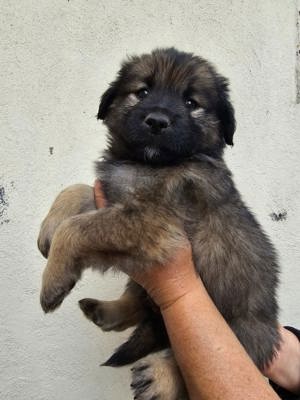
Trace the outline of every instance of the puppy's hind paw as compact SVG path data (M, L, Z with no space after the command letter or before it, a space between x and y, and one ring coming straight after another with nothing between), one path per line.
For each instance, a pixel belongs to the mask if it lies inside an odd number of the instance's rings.
M101 301L94 299L86 298L79 301L79 306L83 312L85 316L104 331L121 331L125 329L130 325L122 313L118 305L118 301Z
M174 359L169 350L165 350L148 356L135 363L132 369L132 380L131 387L134 393L134 399L139 400L186 400L188 399L182 379Z
M99 303L101 303L101 302L95 299L89 298L84 298L86 299L81 299L78 303L80 308L86 317L97 325L101 327L102 326L102 322L103 316L101 311L101 307L99 307Z

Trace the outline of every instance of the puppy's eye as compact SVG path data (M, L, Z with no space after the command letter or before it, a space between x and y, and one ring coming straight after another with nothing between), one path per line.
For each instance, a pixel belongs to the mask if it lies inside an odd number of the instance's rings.
M190 98L186 100L185 99L185 103L186 107L192 110L194 110L198 108L199 108L199 104L193 99Z
M140 90L136 92L137 97L142 100L143 99L148 96L149 92L149 89L145 88L144 88L140 89Z

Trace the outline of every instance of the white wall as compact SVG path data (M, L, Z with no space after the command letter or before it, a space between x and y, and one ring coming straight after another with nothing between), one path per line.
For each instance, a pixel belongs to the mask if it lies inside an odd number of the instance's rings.
M0 237L1 295L0 398L12 400L41 400L64 399L81 400L130 399L128 368L114 370L98 366L129 333L104 334L85 319L77 306L77 300L83 297L113 298L122 291L123 278L87 273L59 310L51 315L44 316L39 305L40 278L45 262L35 246L39 225L55 195L64 187L72 183L94 181L92 163L104 146L104 128L95 119L99 97L117 70L121 59L127 54L144 52L158 46L174 45L183 50L193 51L213 61L221 72L230 78L238 125L234 148L227 150L227 159L239 188L276 245L282 262L280 297L281 321L300 327L299 291L300 285L300 218L299 152L300 148L300 105L296 105L296 1L288 0L188 0L184 1L106 0L1 0L1 52L0 59L1 111L0 178ZM287 212L286 220L276 222L270 218L271 213Z

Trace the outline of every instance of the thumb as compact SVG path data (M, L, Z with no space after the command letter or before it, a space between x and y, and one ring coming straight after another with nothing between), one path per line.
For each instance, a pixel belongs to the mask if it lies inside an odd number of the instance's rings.
M97 179L94 183L94 196L96 207L97 208L104 208L106 205L106 201L103 193L102 188L101 182Z

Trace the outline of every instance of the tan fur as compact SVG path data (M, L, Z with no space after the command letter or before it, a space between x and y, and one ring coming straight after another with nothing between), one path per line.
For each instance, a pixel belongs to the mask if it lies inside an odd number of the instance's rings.
M92 187L84 184L76 184L69 187L64 190L57 196L46 217L42 223L38 239L38 247L42 254L47 258L53 235L60 223L69 217L73 216L85 211L96 209L94 200L93 189Z
M135 363L132 369L132 387L135 395L140 400L150 400L154 398L161 400L184 400L188 399L184 384L178 367L171 351L169 350L164 350L150 355L142 359Z
M128 107L132 107L136 105L138 102L139 101L137 97L134 93L130 93L132 94L129 94L126 100L125 105L128 105Z
M80 307L88 319L92 321L104 331L122 331L130 327L135 325L140 321L141 321L145 314L143 304L138 296L135 295L134 291L129 287L118 300L112 301L101 301L94 299L82 299L79 303Z
M57 307L79 278L83 270L90 266L104 270L113 265L126 272L129 269L139 268L161 263L168 259L175 248L182 245L183 235L181 228L170 214L154 211L148 203L146 207L143 199L137 200L135 204L116 205L110 208L84 212L70 217L71 212L67 205L72 201L75 189L71 187L63 192L58 197L42 225L39 242L40 248L44 249L51 243L47 266L44 271L41 295L41 303L45 311L49 311L53 308ZM76 202L72 209L73 212L85 211L83 206L88 205L88 210L93 199L93 193L88 186L85 193L80 185L75 196L76 200L84 193L83 202ZM132 211L138 209L140 218L130 218ZM51 242L53 225L57 227ZM63 217L63 210L66 211L66 218Z

